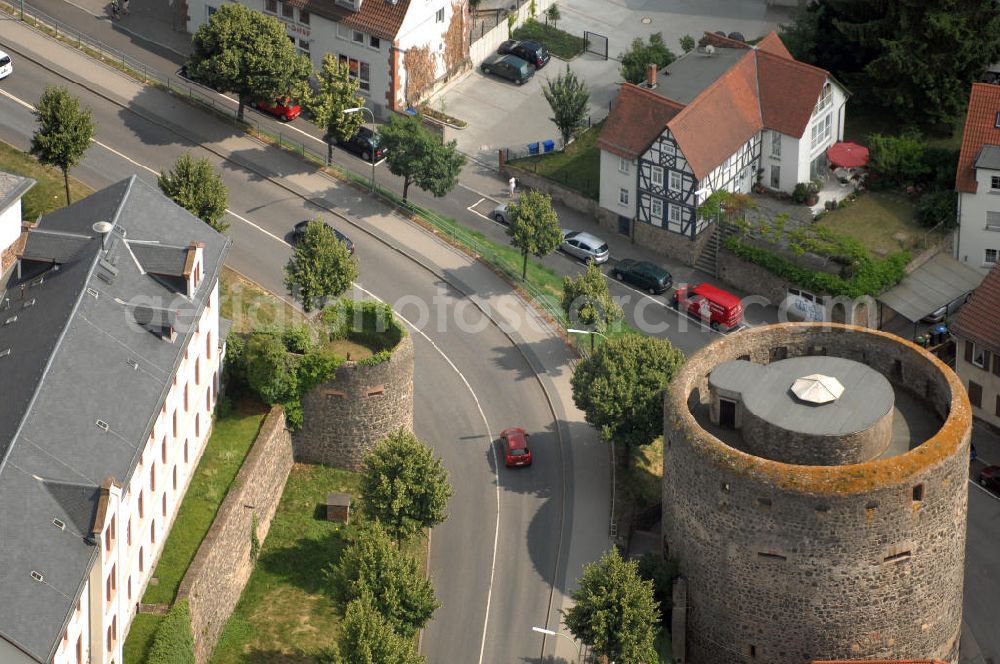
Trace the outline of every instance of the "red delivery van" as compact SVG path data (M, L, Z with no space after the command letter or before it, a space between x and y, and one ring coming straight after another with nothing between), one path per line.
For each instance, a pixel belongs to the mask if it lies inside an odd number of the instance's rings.
M709 284L704 283L693 286L683 286L677 289L673 296L673 304L674 308L685 312L694 317L710 323L713 330L730 330L740 325L743 320L743 307L740 299L732 294Z

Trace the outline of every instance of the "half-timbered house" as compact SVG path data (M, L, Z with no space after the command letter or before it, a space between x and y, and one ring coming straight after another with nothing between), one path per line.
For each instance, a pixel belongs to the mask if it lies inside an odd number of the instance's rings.
M827 172L826 149L843 136L846 91L824 70L796 61L773 31L755 46L707 33L698 47L659 72L652 64L642 85L624 84L606 121L597 145L601 152L601 223L678 259L693 265L707 237L712 220L700 218L697 209L716 190L747 193L756 185L790 193L797 183L815 179Z

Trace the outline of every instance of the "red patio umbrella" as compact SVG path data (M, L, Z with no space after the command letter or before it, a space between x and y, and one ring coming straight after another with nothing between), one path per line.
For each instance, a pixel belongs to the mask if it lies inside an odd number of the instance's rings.
M858 168L866 165L869 158L869 149L854 142L841 142L833 145L827 151L827 157L831 164L836 167L847 168Z

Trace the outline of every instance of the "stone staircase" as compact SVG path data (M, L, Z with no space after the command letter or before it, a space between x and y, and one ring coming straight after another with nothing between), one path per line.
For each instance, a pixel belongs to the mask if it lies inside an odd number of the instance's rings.
M718 253L720 249L721 242L720 233L721 224L714 224L710 236L700 254L695 262L695 268L714 277L718 277Z

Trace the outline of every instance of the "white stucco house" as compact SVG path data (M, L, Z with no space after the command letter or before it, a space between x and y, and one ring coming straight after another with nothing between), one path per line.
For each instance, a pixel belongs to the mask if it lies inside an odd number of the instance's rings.
M319 70L325 54L334 54L360 83L360 92L377 117L385 117L390 111L403 111L428 93L433 85L444 78L468 57L469 38L468 0L236 0L247 7L278 18L285 26L289 38L302 54L309 55L315 69ZM218 8L224 0L186 0L187 30L193 34Z
M0 276L4 273L14 258L15 245L22 233L22 205L21 201L24 194L33 187L35 183L33 179L4 172L0 172Z
M18 241L17 255L0 279L0 374L4 382L0 414L0 657L2 664L123 664L122 646L212 428L212 415L218 395L224 321L220 317L219 274L232 242L134 176L45 216ZM1 218L0 228L7 237L8 219Z
M809 182L827 171L826 149L843 138L847 92L827 71L796 61L773 31L754 46L707 32L699 46L660 71L651 66L646 81L638 85L624 83L596 143L601 152L599 205L603 224L691 263L710 221L698 217L696 210L714 190L748 193L758 181L767 188L790 193L798 182Z
M958 194L958 214L959 226L955 257L960 261L985 272L997 265L1000 251L1000 85L985 83L973 83L956 177L956 190Z

